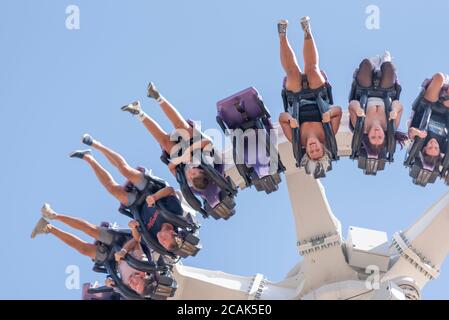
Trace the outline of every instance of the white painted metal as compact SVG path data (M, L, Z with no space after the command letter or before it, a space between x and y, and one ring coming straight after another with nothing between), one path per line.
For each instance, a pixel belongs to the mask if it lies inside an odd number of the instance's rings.
M350 227L349 230L346 243L348 262L353 267L365 269L370 266L376 266L381 271L385 273L388 269L390 258L388 251L389 248L388 235L384 232L377 231L354 227Z

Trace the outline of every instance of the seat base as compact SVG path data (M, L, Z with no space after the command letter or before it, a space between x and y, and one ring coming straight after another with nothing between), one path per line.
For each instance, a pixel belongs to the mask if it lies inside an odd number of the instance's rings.
M207 203L205 204L205 208L209 215L213 217L213 218L217 220L222 219L227 220L235 214L235 209L236 204L233 198L229 196L225 196L220 203L213 208Z
M257 191L265 191L267 195L278 190L279 189L278 184L282 181L279 173L275 173L275 174L259 178L255 172L253 172L251 179L253 185L255 186Z

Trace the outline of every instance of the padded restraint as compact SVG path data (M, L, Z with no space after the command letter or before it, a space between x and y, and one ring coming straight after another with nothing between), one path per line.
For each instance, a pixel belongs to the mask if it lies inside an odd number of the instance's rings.
M409 174L413 179L414 183L421 186L425 186L429 183L434 183L438 176L443 177L449 172L449 136L448 132L449 124L449 113L448 108L443 105L447 98L445 95L440 95L440 98L437 102L433 103L425 99L426 88L430 84L430 80L426 79L423 83L421 92L416 99L413 104L414 117L411 122L419 123L418 130L429 132L426 138L415 137L413 142L408 151L404 164L405 166L410 168ZM434 137L439 141L441 147L441 143L445 144L444 157L441 162L431 168L429 164L424 163L422 155L422 150L429 140ZM429 127L433 121L445 128L445 136L438 136L434 133L429 131Z
M322 87L315 89L310 89L309 83L307 78L304 74L302 77L302 90L296 93L288 90L285 87L285 78L283 89L281 94L285 112L289 112L300 124L300 110L302 101L307 101L307 104L316 104L321 117L325 112L329 111L330 106L333 105L332 87L328 81L325 72L321 71L326 81ZM335 161L339 160L338 152L338 148L335 135L332 128L331 123L322 123L326 139L326 148L331 152L331 160ZM293 142L292 140L293 151L298 167L301 167L301 161L305 151L301 145L300 136L301 138L300 127L292 129ZM313 173L315 178L320 178L325 176L324 170L320 170ZM329 170L332 170L331 165Z
M193 209L202 214L205 219L212 214L217 220L220 216L215 214L215 207L210 210L206 210L207 200L203 199L203 204L198 200L188 183L185 173L185 163L181 163L176 166L176 178L181 188L181 192L186 200ZM233 198L237 193L237 190L230 180L222 176L212 165L208 163L201 156L201 163L198 167L202 169L205 173L218 187L221 191L225 193L227 197ZM225 217L233 216L233 208L235 205L231 208L227 208L227 206L220 206L221 210ZM170 162L170 156L167 152L163 151L161 158L161 161L168 165ZM218 155L215 154L214 157Z
M167 186L166 182L151 175L143 168L137 168L144 173L144 176L147 181L145 188L141 191L136 188L130 183L126 185L137 193L136 201L128 206L121 205L119 209L121 213L130 217L138 221L139 225L138 229L145 244L160 254L174 259L178 258L176 254L168 251L161 245L158 240L153 238L153 237L147 229L141 215L141 207L146 203L146 199L149 195L154 194L154 190L159 190ZM175 228L187 229L193 232L197 230L199 226L193 222L193 219L189 220L182 216L177 215L169 210L162 201L156 201L155 205L158 211L168 223L172 224ZM184 243L185 239L175 236L178 243Z
M107 273L115 283L115 287L125 298L135 300L145 300L149 299L154 300L159 300L162 298L155 293L151 293L147 296L143 297L128 286L123 283L122 279L118 276L117 265L114 254L119 251L126 242L132 238L130 230L111 230L114 234L114 241L112 246L105 246L108 251L107 258L103 261L97 261L94 266L93 270L96 272ZM124 260L132 268L151 274L158 275L167 273L169 269L165 263L155 264L152 260L151 254L145 244L141 244L142 248L148 259L146 263L135 258L130 255L126 255ZM175 281L174 284L176 286Z
M247 154L249 146L237 135L232 131L240 129L244 134L248 129L265 130L265 150L266 154L270 154L271 150L276 150L270 138L270 131L273 127L270 121L271 116L263 101L257 90L252 86L227 98L220 100L217 104L217 115L216 119L224 133L228 136L232 133L233 155L233 159L236 167L246 186L254 185L259 192L263 190L268 194L278 189L278 184L281 180L279 174L285 170L278 153L276 152L278 167L276 172L270 175L266 174L259 174L260 166L257 159L255 164L248 164L245 157ZM254 152L258 153L259 136L256 134L256 144ZM245 144L242 149L237 142Z
M386 137L387 141L386 152L382 152L380 157L374 157L368 153L362 142L364 138L365 117L358 117L353 132L351 159L359 159L358 163L359 167L364 170L365 174L370 175L374 175L379 171L384 169L386 161L390 162L394 162L394 155L396 148L396 136L395 120L391 120L387 121L387 128ZM380 81L383 73L373 70L373 84L368 87L358 85L357 78L358 68L354 73L354 78L349 96L349 102L353 100L358 100L366 115L368 103L368 99L375 97L384 100L386 120L389 116L393 100L399 100L402 89L397 79L393 87L387 89L380 87Z

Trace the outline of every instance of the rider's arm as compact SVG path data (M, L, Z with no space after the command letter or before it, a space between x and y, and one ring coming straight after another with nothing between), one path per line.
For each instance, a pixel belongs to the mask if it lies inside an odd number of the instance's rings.
M410 127L408 131L408 135L410 139L414 139L419 134L419 130L417 128L411 127Z
M176 176L176 170L177 164L176 164L172 162L171 162L168 164L168 168L173 175Z
M130 227L133 238L138 242L140 242L141 238L141 236L137 229L137 228L139 225L139 223L135 220L131 220L128 225Z
M137 240L133 238L134 239L131 239L123 245L122 249L127 253L134 250L138 244Z
M157 201L161 199L166 197L175 195L175 190L171 187L166 187L158 191L154 194L151 196L153 197L155 201Z
M330 121L331 123L332 129L335 135L336 134L337 134L340 124L342 115L342 111L340 107L333 107L329 110L331 117Z
M395 122L395 126L397 129L400 125L401 118L402 116L403 108L402 104L398 101L395 102L397 103L393 103L392 106L392 112L395 112L396 114Z
M410 139L413 139L418 136L419 137L423 139L427 137L427 132L423 130L423 131L413 127L410 127L408 131L408 135Z

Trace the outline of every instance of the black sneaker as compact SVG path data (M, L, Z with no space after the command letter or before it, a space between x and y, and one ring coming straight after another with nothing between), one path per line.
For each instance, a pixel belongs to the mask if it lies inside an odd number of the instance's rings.
M92 150L88 149L89 150L77 150L69 154L69 157L72 158L76 158L83 159L85 155L90 155L92 154Z

